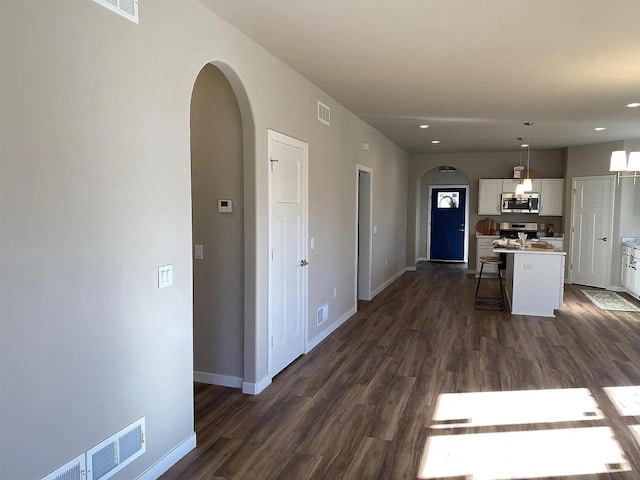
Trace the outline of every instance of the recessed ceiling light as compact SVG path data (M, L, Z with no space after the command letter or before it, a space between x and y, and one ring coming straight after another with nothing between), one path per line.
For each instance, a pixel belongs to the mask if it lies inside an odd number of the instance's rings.
M522 144L521 147L524 148L528 147L530 145L526 144Z
M423 124L419 126L419 128L424 129L429 128L429 125L427 124Z
M640 107L640 103L634 103L636 102L625 105L630 108L635 108Z
M606 130L606 127L595 127L594 130L597 131L601 131Z
M431 143L434 144L439 144L440 142L440 140L432 140Z

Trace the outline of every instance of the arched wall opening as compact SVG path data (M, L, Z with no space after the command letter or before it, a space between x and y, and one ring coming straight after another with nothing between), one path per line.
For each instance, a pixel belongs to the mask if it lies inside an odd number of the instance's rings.
M192 90L190 123L191 139L191 179L193 254L194 380L203 382L240 388L244 381L255 381L255 271L253 267L255 254L255 181L255 134L252 114L246 93L238 77L229 66L221 62L213 62L204 66L197 76ZM221 201L228 207L218 208Z
M428 259L427 245L428 233L428 225L430 216L429 207L429 188L440 185L455 186L468 186L470 182L468 176L463 172L453 167L447 166L439 166L431 169L422 174L417 181L416 190L416 258L419 262ZM467 197L467 209L469 204Z

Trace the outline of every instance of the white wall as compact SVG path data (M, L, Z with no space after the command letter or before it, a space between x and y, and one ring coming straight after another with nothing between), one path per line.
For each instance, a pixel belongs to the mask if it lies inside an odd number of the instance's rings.
M3 50L1 154L0 159L0 253L0 356L0 432L12 442L0 442L0 462L5 478L39 478L144 414L147 419L148 452L113 479L133 479L193 434L192 265L189 118L190 97L197 74L206 63L216 62L230 78L243 116L245 199L245 259L251 267L245 278L245 326L244 381L253 383L267 376L267 128L273 128L310 144L310 236L316 238L316 248L310 256L309 312L329 299L332 303L328 325L353 307L355 242L355 163L362 163L374 169L374 219L379 231L374 240L374 287L404 267L407 167L405 153L306 80L194 0L140 2L140 23L136 25L89 0L74 0L64 3L35 0L5 4L0 19L0 38ZM174 265L174 287L159 290L156 285L158 264ZM318 123L315 117L318 98L332 108L332 127ZM369 152L361 151L362 140L371 144ZM332 301L334 285L339 295ZM310 336L321 333L311 327Z

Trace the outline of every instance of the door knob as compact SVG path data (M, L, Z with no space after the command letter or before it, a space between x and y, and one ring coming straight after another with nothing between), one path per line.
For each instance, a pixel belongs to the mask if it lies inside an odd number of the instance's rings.
M308 262L304 259L300 261L300 267L304 267L308 265Z
M607 237L602 237L604 238L600 238L597 240L605 241L605 242L607 241Z

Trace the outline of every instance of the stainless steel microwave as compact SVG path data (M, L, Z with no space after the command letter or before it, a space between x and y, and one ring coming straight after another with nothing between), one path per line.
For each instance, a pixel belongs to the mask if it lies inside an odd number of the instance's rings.
M525 194L517 195L514 193L503 193L501 199L501 213L526 213L539 214L539 193L530 192Z

